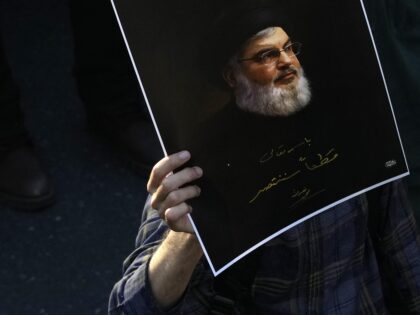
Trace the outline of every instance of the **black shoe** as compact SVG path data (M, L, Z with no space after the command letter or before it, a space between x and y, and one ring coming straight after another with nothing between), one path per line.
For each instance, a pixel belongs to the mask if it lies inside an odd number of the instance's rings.
M42 209L51 205L54 201L54 191L47 176L42 169L33 148L30 144L24 144L16 147L4 147L0 148L0 202L6 205L16 209L33 211Z
M134 171L143 176L148 175L153 166L164 156L163 152L156 133L155 129L150 121L143 119L137 119L133 120L128 120L124 123L111 123L99 120L89 120L89 128L92 133L109 143L126 162L132 167Z

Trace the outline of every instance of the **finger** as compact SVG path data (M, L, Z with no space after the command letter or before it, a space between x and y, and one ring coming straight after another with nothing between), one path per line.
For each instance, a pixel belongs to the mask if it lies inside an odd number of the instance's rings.
M176 190L169 193L165 199L160 205L160 206L156 208L154 208L158 210L160 216L162 217L167 208L171 208L177 206L185 201L199 196L201 192L201 189L197 186L188 186Z
M195 232L187 214L193 211L191 207L185 203L177 206L166 210L165 215L165 220L171 230L178 232L185 232L189 233L194 234Z
M179 220L179 219L192 211L192 207L186 203L182 203L177 206L167 209L164 214L166 223L167 222L174 222Z
M150 175L149 180L147 184L147 189L149 193L154 193L160 185L163 179L170 173L175 169L179 167L189 160L191 156L188 151L182 151L177 153L176 153L166 157L159 161L153 168Z
M168 176L164 179L159 187L153 196L152 201L152 208L158 209L161 202L166 198L168 194L174 191L188 183L193 181L201 177L203 173L200 167L193 167L191 168L186 168L174 174Z

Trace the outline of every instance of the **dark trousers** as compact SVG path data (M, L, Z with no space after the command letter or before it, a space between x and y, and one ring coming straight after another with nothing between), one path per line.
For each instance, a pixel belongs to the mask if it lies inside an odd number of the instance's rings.
M110 2L101 0L71 0L70 5L70 10L74 44L75 63L74 68L74 74L81 99L84 104L89 121L106 124L111 126L120 127L131 120L144 119L148 117L138 84ZM19 104L19 95L17 86L13 79L0 38L0 144L3 139L8 139L25 134L23 116Z
M77 82L80 96L85 104L89 119L103 118L125 122L129 119L136 119L145 116L146 110L137 80L115 16L110 1L96 0L71 0L70 8L75 50L75 67L74 72Z
M25 131L23 120L23 116L19 106L19 96L18 89L12 77L9 65L8 65L3 47L1 37L0 39L0 144L10 138L10 137L23 135Z

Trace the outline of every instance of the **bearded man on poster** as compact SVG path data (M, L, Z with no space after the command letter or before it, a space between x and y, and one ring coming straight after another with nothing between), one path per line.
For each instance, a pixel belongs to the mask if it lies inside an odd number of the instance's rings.
M420 314L420 240L402 183L397 181L379 188L370 197L365 194L344 202L313 218L289 230L243 259L220 276L215 279L203 256L203 252L187 215L193 210L187 201L200 195L200 188L192 183L204 174L200 167L182 167L191 157L189 152L183 151L166 157L156 164L151 173L147 187L150 194L143 212L142 223L136 242L136 249L124 263L124 277L115 285L111 294L109 314L341 314L385 314L396 310L402 313ZM269 18L262 9L257 15L264 21L265 27L252 30L252 35L239 45L223 69L223 77L232 90L238 108L248 112L269 116L288 116L304 108L310 101L310 90L297 56L301 45L292 41L283 26ZM369 217L372 213L379 214L373 223Z

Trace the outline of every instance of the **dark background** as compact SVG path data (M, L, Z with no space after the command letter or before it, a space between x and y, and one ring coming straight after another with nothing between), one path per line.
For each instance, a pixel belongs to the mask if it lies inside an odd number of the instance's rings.
M62 315L106 314L108 297L114 282L121 277L123 260L133 248L145 195L145 179L135 175L118 160L108 146L91 137L86 130L84 107L78 97L75 82L72 76L73 64L73 41L70 24L68 1L57 0L37 1L14 0L0 2L0 17L5 49L22 97L21 104L25 115L27 128L35 142L38 154L52 178L57 194L57 203L52 207L36 214L19 212L0 206L0 315L28 315L39 314Z
M191 0L180 2L174 1L156 2L145 2L133 0L114 0L119 15L147 97L166 147L167 152L173 152L187 143L191 135L191 125L204 119L226 102L226 93L208 83L201 73L201 62L212 64L214 56L207 56L201 49L201 43L207 40L206 34L209 26L225 1L221 0L209 1ZM144 43L147 43L147 49L144 49Z
M85 129L85 118L82 105L77 95L74 81L71 75L73 59L72 50L72 38L68 13L68 0L56 0L32 1L26 0L0 0L1 29L5 46L16 80L20 87L27 126L37 145L37 151L53 179L57 192L58 203L41 213L33 214L19 212L0 206L0 315L63 314L106 314L108 295L115 281L120 278L122 261L133 247L142 205L145 198L145 179L133 174L114 158L108 147L89 136ZM413 201L417 199L416 206L418 218L420 214L420 146L418 98L404 91L399 92L399 84L393 84L391 93L396 96L394 104L413 176L409 178ZM395 83L402 82L403 74L397 72L404 70L392 52L385 52L386 69ZM382 38L382 46L386 49L388 44L381 20L383 16L378 14L375 29ZM404 32L405 39L416 34ZM419 54L410 55L413 61L418 59ZM418 80L411 79L412 84L418 87ZM411 51L408 46L404 46L405 52ZM415 69L412 63L409 68Z

